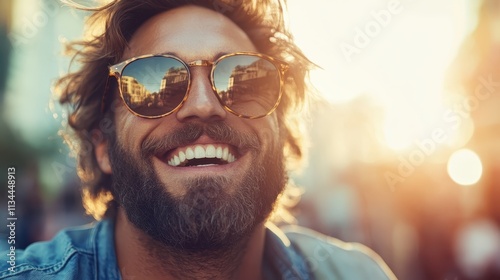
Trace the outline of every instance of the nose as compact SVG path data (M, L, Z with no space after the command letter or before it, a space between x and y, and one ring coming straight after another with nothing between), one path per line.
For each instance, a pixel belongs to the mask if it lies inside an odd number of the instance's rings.
M191 67L191 83L187 99L179 110L177 111L176 116L179 121L182 122L193 119L197 119L203 121L211 121L224 119L227 114L226 110L223 108L214 92L209 78L210 72L208 67Z

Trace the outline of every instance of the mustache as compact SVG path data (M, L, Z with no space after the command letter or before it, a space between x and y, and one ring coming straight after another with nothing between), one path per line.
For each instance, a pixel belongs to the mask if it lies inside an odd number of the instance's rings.
M215 141L229 144L241 149L258 150L260 146L260 142L258 137L255 133L241 132L231 127L224 122L215 122L213 123L188 123L171 131L168 135L160 138L151 136L146 138L141 145L141 152L144 157L149 157L181 146L185 146L191 144L203 135L206 135Z

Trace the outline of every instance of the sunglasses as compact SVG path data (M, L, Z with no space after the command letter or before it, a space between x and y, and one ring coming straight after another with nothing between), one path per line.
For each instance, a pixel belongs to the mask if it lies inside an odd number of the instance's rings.
M269 56L260 53L239 52L224 55L212 62L207 60L198 60L187 63L174 55L147 55L131 58L115 65L109 66L109 75L117 78L120 95L128 110L137 116L145 118L158 118L166 116L178 110L188 98L191 82L191 76L190 67L211 67L210 78L213 91L222 106L229 112L239 117L251 119L260 118L271 114L278 106L282 95L283 79L285 73L288 68L287 64Z

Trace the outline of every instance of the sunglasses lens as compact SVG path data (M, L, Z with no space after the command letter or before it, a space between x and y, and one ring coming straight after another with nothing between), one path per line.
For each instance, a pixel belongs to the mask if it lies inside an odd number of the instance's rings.
M174 58L157 56L153 56L136 60L128 64L123 70L121 76L121 90L125 103L131 110L140 115L148 117L155 117L167 114L176 109L184 99L187 91L189 80L187 68L182 62Z
M279 72L275 65L269 60L257 56L247 55L234 55L222 59L217 64L213 74L214 84L218 95L223 104L236 113L248 117L258 117L266 115L273 110L279 101L280 93L280 77Z

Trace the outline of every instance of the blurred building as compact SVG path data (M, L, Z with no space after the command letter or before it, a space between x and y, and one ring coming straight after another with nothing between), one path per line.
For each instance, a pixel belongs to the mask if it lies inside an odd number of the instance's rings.
M71 13L58 1L46 0L21 0L17 1L0 1L0 102L0 169L5 170L9 167L16 167L16 215L17 219L16 236L16 248L21 249L33 242L50 238L61 228L71 224L80 224L88 222L80 203L74 204L58 212L53 210L66 202L69 196L61 196L60 192L69 192L80 197L75 168L74 159L68 157L67 150L58 134L61 124L62 110L54 106L51 89L52 83L61 73L67 72L69 59L61 59L62 48L61 41L64 37L72 38L80 33L83 14ZM0 216L6 218L7 212L7 188L2 188L6 195L0 195L0 203L6 207L1 207ZM6 236L6 229L1 228L0 236ZM72 219L63 219L67 215L73 215ZM2 246L7 244L1 241Z

